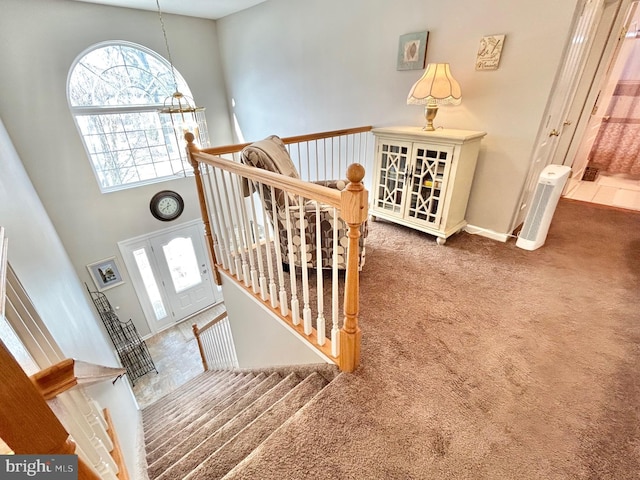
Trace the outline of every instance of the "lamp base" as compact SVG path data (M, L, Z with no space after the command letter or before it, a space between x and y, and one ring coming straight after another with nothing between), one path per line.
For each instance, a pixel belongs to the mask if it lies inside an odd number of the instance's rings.
M425 112L426 124L423 128L423 130L428 131L434 131L435 129L433 125L433 121L435 118L438 111L438 104L429 105L429 104L425 106Z

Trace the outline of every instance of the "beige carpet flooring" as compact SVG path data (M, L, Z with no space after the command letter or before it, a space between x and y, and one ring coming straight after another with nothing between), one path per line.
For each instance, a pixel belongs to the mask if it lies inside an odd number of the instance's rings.
M517 249L513 240L505 244L464 233L450 239L445 246L437 246L433 237L382 221L371 226L366 265L361 278L362 366L353 374L342 374L325 387L291 422L287 422L224 479L613 479L640 479L640 213L563 200L559 205L545 246L533 252Z

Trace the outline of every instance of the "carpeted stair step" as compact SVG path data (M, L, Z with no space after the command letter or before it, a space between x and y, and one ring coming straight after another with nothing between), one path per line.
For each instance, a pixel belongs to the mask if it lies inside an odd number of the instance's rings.
M221 445L225 438L229 438L232 434L233 424L228 426L216 436L216 432L238 416L238 429L242 428L242 425L248 421L247 414L239 416L245 410L266 394L283 380L281 374L272 374L250 391L206 423L195 430L190 425L172 439L172 441L167 442L147 456L149 477L154 479L170 468L178 460L189 454L201 444L206 444L204 458L206 458L206 451L210 453L212 445ZM259 415L260 409L265 407L255 406L255 416ZM275 392L271 395L276 399L279 394ZM194 458L198 456L195 451L190 457Z
M204 461L214 452L241 431L248 425L279 401L295 388L303 380L297 375L292 373L288 375L235 416L205 438L195 438L196 442L188 453L180 458L166 458L162 461L169 462L172 466L156 478L159 480L174 480L183 478Z
M176 400L181 400L190 396L196 391L200 391L208 385L220 381L221 379L235 375L233 371L205 371L192 378L172 392L167 394L145 408L142 413L143 418L155 415L168 408L172 408L176 404Z
M146 427L149 420L155 418L165 412L174 408L179 404L200 394L210 388L217 383L233 375L233 372L214 372L208 371L200 374L190 380L171 393L164 396L142 410L143 423Z
M165 414L159 418L155 428L151 429L148 435L145 432L146 443L150 443L159 438L166 438L174 435L193 421L197 420L205 412L213 408L223 400L236 389L245 384L254 378L255 374L249 374L245 375L239 375L217 385L215 389L209 393L193 399L183 406L182 410L175 411L170 414ZM207 401L203 401L206 397Z
M282 378L278 373L268 377L263 373L257 376L242 388L237 390L224 401L219 404L219 408L208 412L173 436L166 439L158 439L155 443L147 445L147 463L151 465L171 450L180 448L184 442L194 442L199 438L207 436L207 431L214 431L279 382ZM192 449L188 448L183 454Z
M213 453L190 473L183 480L211 480L221 478L240 462L256 448L327 385L328 381L316 372L307 377L294 388L236 435ZM182 478L174 476L173 478Z
M163 436L168 433L168 429L179 428L179 424L183 422L197 414L202 410L209 409L227 395L235 386L244 384L252 378L242 374L227 377L205 389L197 395L191 395L182 402L168 410L160 413L152 423L151 419L145 429L145 438L147 443L154 440L159 436Z
M158 426L153 424L154 420L166 419L170 416L173 417L185 411L185 406L192 403L196 404L201 403L202 397L211 398L222 390L226 389L230 382L231 383L239 380L244 376L232 373L233 374L221 375L216 377L206 378L204 384L198 388L191 389L185 396L179 399L173 399L165 403L162 408L147 416L145 427L147 435L151 434ZM162 399L145 409L157 406L157 402L162 402Z

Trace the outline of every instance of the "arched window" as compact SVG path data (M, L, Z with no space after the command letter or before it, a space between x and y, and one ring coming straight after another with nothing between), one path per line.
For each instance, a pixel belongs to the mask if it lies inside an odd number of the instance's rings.
M67 90L69 104L102 192L112 191L160 181L185 175L191 168L186 160L183 139L175 131L169 115L160 115L159 111L165 104L165 100L177 91L191 98L190 89L180 74L161 56L142 46L126 42L106 42L92 46L80 55L70 69ZM204 112L198 112L200 119L204 123ZM206 136L206 122L203 131Z

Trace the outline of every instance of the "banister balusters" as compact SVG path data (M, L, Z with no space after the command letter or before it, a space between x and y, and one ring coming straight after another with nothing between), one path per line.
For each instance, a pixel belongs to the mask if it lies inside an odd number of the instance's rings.
M269 294L271 305L275 309L278 305L278 299L275 280L271 247L272 243L271 236L271 230L269 222L267 218L267 206L264 199L264 185L260 182L255 182L259 187L259 192L262 209L262 214L266 243L266 248L267 266L269 278ZM277 250L277 245L275 245Z
M235 275L241 282L243 279L243 273L241 255L241 249L239 245L234 226L235 222L235 218L232 212L231 201L235 202L235 198L230 199L227 184L227 176L232 181L232 173L223 171L222 169L221 174L222 185L224 197L224 203L226 207L228 219L226 236L230 239L230 244L232 248L232 258L235 264ZM229 173L226 177L224 173Z
M280 237L279 227L277 224L278 214L277 207L276 192L274 187L270 185L270 191L272 207L272 217L274 221L275 249L277 262L277 267L279 284L280 312L282 316L287 316L289 311L283 269L283 262L281 250L282 240Z
M247 183L252 190L249 198L253 229L252 230L253 240L257 256L258 274L257 282L262 301L266 301L268 297L267 284L264 268L264 263L262 253L262 245L255 203L255 195L257 191L254 184L247 179Z
M229 235L229 230L228 221L232 221L231 214L231 208L229 204L229 197L227 193L227 186L224 171L212 166L211 171L214 181L213 191L216 197L220 221L220 237L227 253L227 262L229 266L229 270L232 275L240 276L239 264L237 260L237 248L235 245L235 239Z
M214 238L219 238L219 247L214 249L217 256L225 258L220 268L225 268L233 280L243 284L246 291L316 347L326 359L334 358L343 371L351 371L358 366L360 333L358 325L359 265L359 238L362 222L366 217L366 191L358 174L366 172L359 166L347 176L351 182L343 193L313 182L321 180L344 178L344 167L353 162L364 163L368 162L370 127L359 128L286 138L282 140L302 180L248 166L240 161L241 150L249 144L215 147L193 152L195 161L210 165L223 180L209 185L210 216L216 224ZM332 222L331 212L342 229L333 229L333 239L317 235ZM333 256L325 266L331 266L332 273L323 272L321 262L323 248L333 250ZM225 351L225 347L203 337L203 345L214 345L215 355ZM251 192L242 192L245 181L253 187ZM343 276L339 274L338 266L346 269ZM347 235L338 232L344 232L343 220L347 225ZM220 253L227 245L228 256Z
M232 224L232 234L237 240L239 247L239 253L241 258L242 272L242 276L245 286L251 286L251 272L247 257L249 253L245 234L244 221L246 215L243 214L244 210L244 199L242 191L242 187L238 184L238 175L234 174L230 174L230 186L234 203L234 210L235 215Z
M332 322L331 339L332 355L334 358L338 358L340 350L339 311L339 295L338 272L338 250L339 248L338 231L335 227L333 230L333 239L332 260L333 264L332 269ZM336 208L334 208L333 213L334 218L338 218L338 212Z
M300 253L302 277L303 299L303 322L304 332L306 335L310 335L312 330L312 322L310 304L309 288L308 255L306 236L307 226L306 213L306 200L301 196L298 197L299 209L300 248Z
M294 247L292 233L291 208L289 200L289 195L285 192L283 194L285 205L286 226L287 234L288 257L289 265L289 273L291 289L291 311L292 321L294 325L299 325L300 323L299 302L297 294L297 286L295 260Z
M315 220L316 254L316 285L317 307L316 329L317 339L317 343L322 346L326 341L324 307L323 271L322 265L317 263L321 261L323 255L321 237L320 207L319 202L315 201L315 210L316 216Z
M214 188L212 183L217 184L216 168L201 164L202 167L206 167L207 174L208 194L206 197L208 210L213 217L214 243L214 247L218 245L218 252L216 252L216 257L221 263L225 269L231 269L232 265L230 261L230 255L228 242L225 234L226 224L223 211L220 210L222 203L219 193L219 188ZM217 196L217 198L210 198L213 196Z
M224 370L238 367L238 363L230 327L229 320L225 311L202 327L200 329L195 323L192 327L194 335L198 342L201 358L205 371L210 370Z
M259 293L258 275L255 262L255 239L253 237L249 218L246 207L247 199L246 195L251 195L251 191L246 192L244 191L245 187L250 190L250 184L241 176L236 176L236 186L241 195L239 197L241 221L238 227L242 233L241 237L244 241L247 254L249 258L250 272L250 285L255 293Z

